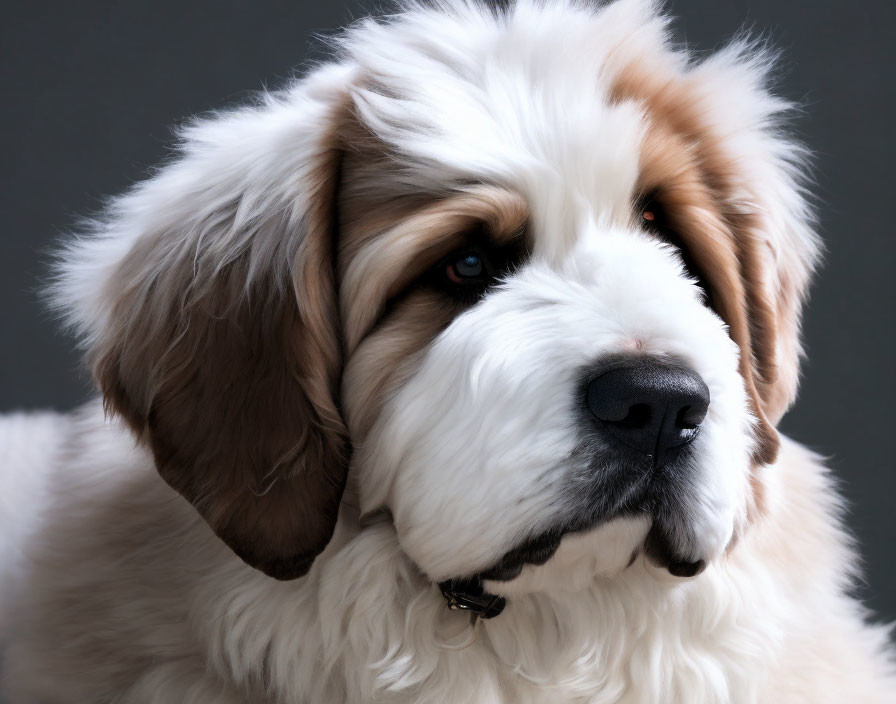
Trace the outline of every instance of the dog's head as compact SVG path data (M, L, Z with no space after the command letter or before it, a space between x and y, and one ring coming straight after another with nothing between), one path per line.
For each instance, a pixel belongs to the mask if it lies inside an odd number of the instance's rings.
M763 467L774 461L778 442L774 426L794 397L797 382L799 308L817 251L799 185L800 151L778 132L782 104L763 88L767 60L752 46L739 44L698 63L668 45L664 21L649 2L623 0L605 7L523 1L499 12L460 2L454 10L415 8L385 23L361 22L341 39L340 59L258 104L197 121L185 130L179 157L118 201L88 235L67 250L58 294L67 298L106 402L151 446L160 474L243 560L275 577L303 576L332 535L348 475L362 515L390 514L404 551L434 580L476 578L498 593L562 582L569 586L624 567L639 554L675 575L690 576L721 555L763 506Z

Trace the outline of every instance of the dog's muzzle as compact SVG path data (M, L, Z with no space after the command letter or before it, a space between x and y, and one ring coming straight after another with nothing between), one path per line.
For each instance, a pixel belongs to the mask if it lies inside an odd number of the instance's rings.
M589 530L621 515L654 515L654 524L642 548L648 558L677 577L693 577L705 569L705 560L677 555L670 538L668 497L687 489L687 481L682 481L689 448L696 438L709 409L710 395L707 385L697 373L678 363L649 357L618 357L604 360L586 371L582 388L584 411L582 421L585 434L596 439L602 450L601 468L593 469L592 479L581 480L574 493L576 505L570 507L563 524L530 538L505 554L492 566L471 577L443 581L438 585L450 608L467 611L482 618L491 618L500 614L506 603L504 598L484 591L483 581L505 581L515 579L526 565L543 565L554 555L564 534Z

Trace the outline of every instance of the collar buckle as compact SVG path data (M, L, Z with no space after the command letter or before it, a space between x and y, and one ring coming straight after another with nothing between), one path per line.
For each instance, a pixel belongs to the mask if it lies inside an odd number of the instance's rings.
M449 580L439 583L439 588L448 605L449 609L466 611L483 619L489 619L499 615L506 605L506 598L485 592L479 579L473 580Z

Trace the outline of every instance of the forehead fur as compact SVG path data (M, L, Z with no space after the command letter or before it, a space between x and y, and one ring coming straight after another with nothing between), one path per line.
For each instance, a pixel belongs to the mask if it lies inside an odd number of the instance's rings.
M700 62L670 42L667 18L654 0L622 0L608 4L562 0L521 0L506 8L487 8L471 0L403 4L409 11L383 23L368 18L348 31L340 41L349 61L364 67L364 77L350 89L358 114L367 126L401 158L406 183L435 192L473 180L504 184L520 192L530 204L537 249L548 255L561 254L584 220L596 218L615 224L624 221L637 188L644 135L650 122L667 121L675 115L656 96L672 84L678 100L691 105L690 116L699 113L701 129L714 130L723 142L728 162L759 188L777 188L795 195L785 211L808 223L809 215L792 183L780 183L781 178L801 180L793 164L802 162L803 152L776 133L777 116L789 106L768 94L763 84L772 61L761 48L744 40ZM783 225L801 241L770 243L782 268L805 268L806 262L787 263L792 252L806 253L811 259L817 250L807 228L794 222ZM746 208L762 200L746 188L733 189L724 195Z
M488 10L476 4L460 2L447 7L421 8L389 25L366 22L347 35L346 46L353 58L367 69L369 80L353 93L361 117L377 135L406 158L417 182L444 189L446 181L479 180L507 185L522 193L531 206L534 231L554 236L537 238L536 246L549 256L561 253L584 219L596 215L618 223L628 218L628 202L637 180L638 150L642 132L641 105L611 100L611 57L622 42L646 45L662 41L663 23L648 5L612 6L598 13L563 2L550 4L520 3L505 11Z
M454 2L404 3L405 11L386 21L365 20L346 32L340 41L347 61L363 68L349 88L356 115L393 155L391 180L398 194L410 190L441 194L482 182L504 186L520 194L529 206L533 253L557 262L583 233L631 223L633 200L652 189L667 186L704 191L719 233L718 242L735 251L750 283L738 304L760 312L751 322L752 344L742 321L735 337L757 355L757 386L775 422L793 398L797 383L799 309L819 248L804 195L805 152L780 130L789 105L768 92L766 83L774 59L758 43L743 39L700 61L670 40L667 18L653 0L621 0L607 4L566 0L521 0L501 9L461 0ZM389 190L380 172L377 189ZM729 323L745 313L731 309ZM777 317L777 335L768 321Z

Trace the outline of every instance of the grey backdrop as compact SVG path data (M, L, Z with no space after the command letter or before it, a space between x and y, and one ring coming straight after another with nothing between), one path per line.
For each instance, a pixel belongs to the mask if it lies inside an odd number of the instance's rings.
M90 393L69 339L56 332L57 326L36 300L49 246L77 217L98 209L102 196L119 192L167 154L171 125L191 114L236 102L263 85L274 86L321 50L308 40L311 32L327 32L358 15L368 3L259 0L157 0L153 2L41 2L4 0L0 64L5 84L0 121L3 175L0 249L0 408L70 408ZM894 53L893 33L896 4L889 0L672 0L678 34L698 49L712 49L747 23L787 51L781 93L806 105L797 128L817 154L821 225L828 252L806 318L807 358L800 401L783 423L785 431L829 456L850 503L849 521L859 538L867 564L868 584L861 593L883 618L896 619L896 585L894 499L894 336L893 279L896 268L893 183Z

